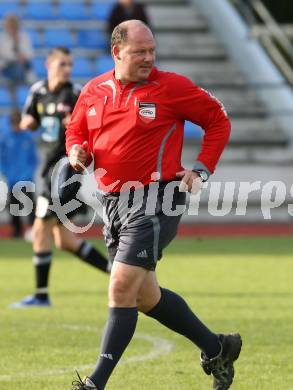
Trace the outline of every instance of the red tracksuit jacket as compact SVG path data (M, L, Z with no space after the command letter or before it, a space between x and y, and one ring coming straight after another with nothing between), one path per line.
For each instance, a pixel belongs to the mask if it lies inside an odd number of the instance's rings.
M124 86L115 78L113 70L106 73L90 81L83 89L77 102L66 132L66 148L68 154L74 144L82 144L85 140L89 142L90 151L94 156L94 163L95 169L102 168L107 172L101 179L101 185L107 187L107 192L119 191L124 183L128 181L138 181L145 185L149 184L154 178L164 181L176 179L176 172L182 170L181 159L184 131L184 121L189 120L202 127L205 132L201 150L197 159L200 165L212 173L229 138L230 130L230 122L221 103L207 92L195 85L187 78L178 74L160 71L155 67L147 80L143 82L133 83ZM155 172L155 176L150 176Z

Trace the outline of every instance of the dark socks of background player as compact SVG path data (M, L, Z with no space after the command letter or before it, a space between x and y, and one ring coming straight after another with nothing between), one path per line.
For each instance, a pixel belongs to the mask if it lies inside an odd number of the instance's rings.
M36 286L36 291L35 295L38 299L43 300L48 300L48 287L49 275L52 259L52 251L49 252L43 252L35 253L33 257L33 263L35 264ZM78 250L74 254L78 257L83 261L107 273L110 272L108 260L90 244L83 240Z
M138 316L138 312L136 307L131 308L110 308L108 321L105 328L100 355L95 369L90 376L90 378L97 388L99 390L103 390L112 372L132 338L135 330Z
M209 358L215 357L220 353L221 347L219 343L217 335L213 333L196 317L182 297L167 289L161 288L161 299L155 307L146 314L150 317L154 318L165 326L178 333L186 337L194 343Z
M35 266L36 289L36 293L35 294L36 298L40 299L41 300L47 300L48 298L48 281L49 275L52 259L52 253L53 252L49 251L48 252L44 252L34 253L33 258L33 262Z
M109 267L109 263L106 257L102 254L89 243L85 241L83 241L80 246L79 248L74 254L78 257L83 261L107 273L111 272L110 271Z

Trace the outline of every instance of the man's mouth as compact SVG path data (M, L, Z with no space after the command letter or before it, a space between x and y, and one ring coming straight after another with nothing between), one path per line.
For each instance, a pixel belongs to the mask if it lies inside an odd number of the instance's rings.
M150 66L141 66L140 68L144 70L150 70L153 68Z

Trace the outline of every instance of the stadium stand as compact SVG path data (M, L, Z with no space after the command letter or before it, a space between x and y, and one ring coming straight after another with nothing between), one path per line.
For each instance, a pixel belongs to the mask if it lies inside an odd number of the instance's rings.
M8 115L1 115L0 118L0 130L1 128L0 134L7 133L5 132L9 131L10 127L10 120Z
M74 37L70 30L68 28L64 27L65 28L47 28L44 32L44 45L48 47L49 48L55 47L60 45L60 44L69 48L73 48L76 44Z
M71 2L69 3L65 2L61 2L59 6L58 12L58 16L60 19L67 20L85 20L89 19L89 15L88 8L84 2L82 1L78 1L80 2Z
M11 98L11 96L6 87L0 87L0 107L10 108L8 107L10 107L12 103Z
M43 39L43 37L41 33L34 28L30 28L26 30L29 35L30 38L32 42L33 47L36 49L42 48L44 44Z
M93 33L92 29L80 29L78 32L78 37L77 35L78 44L77 42L78 47L83 47L83 48L95 50L96 49L107 50L108 46L108 38L106 34L102 31L98 30Z
M110 1L106 2L92 2L90 10L90 14L92 19L97 20L106 21L108 18L114 2L113 1Z
M33 66L34 70L38 77L38 78L42 78L46 77L46 73L47 73L45 66L45 64L46 58L43 56L35 56L37 57L33 58Z
M19 15L21 14L21 7L19 3L20 2L14 1L15 2L6 1L4 2L0 2L0 19L3 19L4 17L7 13L11 13Z
M229 57L226 50L216 34L210 29L207 19L201 15L195 5L186 0L149 0L144 2L148 7L148 12L158 43L158 58L161 69L183 73L204 88L210 91L223 101L232 120L233 130L230 144L223 157L223 164L264 161L273 155L282 156L288 143L287 136L278 125L277 117L271 114L259 99L256 88L248 84L237 63ZM34 69L39 78L45 77L44 59L50 47L61 44L72 48L76 61L73 73L75 80L84 85L92 76L111 69L113 62L108 53L109 38L105 32L106 21L114 1L78 0L25 0L17 6L17 2L0 1L0 15L12 10L23 16L23 25L28 31L34 44L36 56L33 62ZM203 132L196 126L186 123L187 148L199 144ZM3 87L0 92L0 113L7 114L10 102L6 92ZM195 155L192 151L190 159Z
M97 58L96 63L96 70L97 74L100 74L108 71L112 68L113 68L114 63L112 57L107 55L100 57Z
M37 2L33 1L29 1L24 8L23 14L22 16L26 19L39 20L43 21L44 20L53 20L56 18L56 14L55 9L52 2L51 1L47 1L47 2L43 1L41 4Z
M27 86L19 86L16 93L17 95L17 102L19 107L23 107L24 103L29 91L29 87Z
M74 65L72 74L73 78L91 78L95 75L92 62L86 57L79 57L74 59Z

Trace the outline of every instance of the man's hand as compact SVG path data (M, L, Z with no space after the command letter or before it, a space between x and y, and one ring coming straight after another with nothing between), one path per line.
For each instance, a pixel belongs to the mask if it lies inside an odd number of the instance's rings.
M71 113L67 113L63 119L62 122L63 126L66 128L70 121L71 117Z
M38 128L38 124L36 120L32 115L26 114L24 115L23 115L19 124L20 129L23 130L35 130Z
M88 150L89 146L87 141L84 141L82 145L75 144L71 149L69 155L69 161L71 165L76 171L81 172L83 171L88 164L90 159L90 155Z
M24 54L20 53L17 55L17 58L18 62L22 63L22 64L27 62L28 60L26 56Z
M182 192L190 192L194 195L198 193L201 189L203 185L203 183L201 179L196 172L195 172L191 170L182 170L184 171L177 172L176 175L179 178L181 178L181 182L179 187L179 191Z

